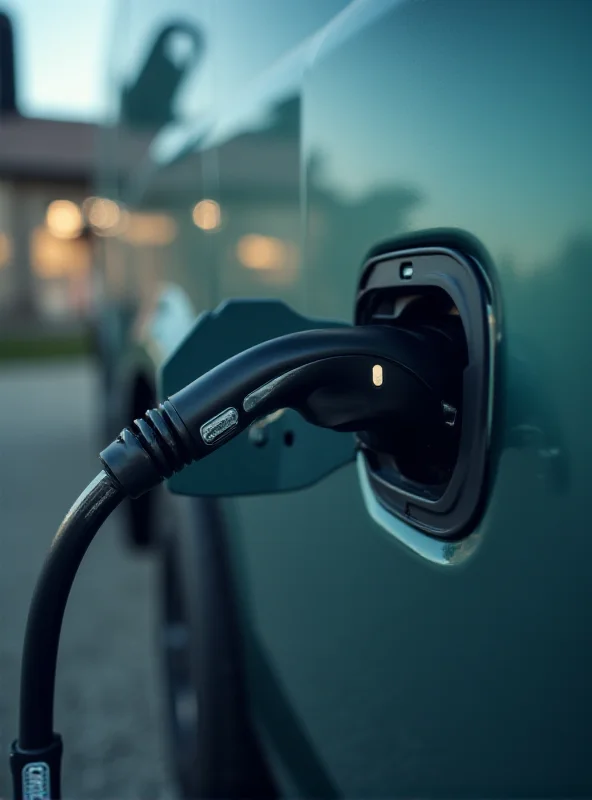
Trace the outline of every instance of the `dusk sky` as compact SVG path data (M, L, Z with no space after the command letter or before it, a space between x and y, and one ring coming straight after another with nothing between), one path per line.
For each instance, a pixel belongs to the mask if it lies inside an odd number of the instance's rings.
M105 60L107 55L112 9L116 0L6 0L1 7L13 17L17 52L17 76L20 109L25 115L86 120L97 119L105 108Z

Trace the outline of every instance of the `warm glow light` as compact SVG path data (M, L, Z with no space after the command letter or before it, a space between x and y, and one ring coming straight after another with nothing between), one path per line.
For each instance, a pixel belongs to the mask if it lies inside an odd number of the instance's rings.
M128 223L125 229L120 235L123 240L131 244L141 246L164 246L170 244L175 238L177 234L177 225L174 219L168 215L156 213L143 213L131 212L129 216Z
M82 204L81 204L84 217L88 220L90 211L92 207L98 198L94 196L89 196L83 200Z
M207 231L214 230L220 227L220 222L221 216L219 204L213 200L209 199L204 199L196 204L193 209L192 216L194 224L198 227Z
M81 239L67 239L56 237L45 227L36 227L32 233L30 255L33 268L40 277L47 279L79 275L87 273L90 267L90 254L87 240Z
M244 236L239 240L236 250L239 261L248 268L260 270L268 270L279 269L286 265L288 258L288 249L285 243L279 239L255 234L249 234Z
M8 235L4 232L0 232L0 268L6 267L10 261L12 256L12 244L10 239Z
M83 204L83 209L88 221L98 235L115 235L120 232L122 224L122 211L119 206L115 201L106 198L94 197L88 197ZM125 215L123 215L123 222L125 219Z
M53 236L62 239L73 239L80 235L83 227L83 217L79 208L74 202L67 200L54 200L48 207L46 214L46 223L47 227Z
M381 365L377 364L372 367L372 380L374 385L378 387L382 386L383 380L383 369Z

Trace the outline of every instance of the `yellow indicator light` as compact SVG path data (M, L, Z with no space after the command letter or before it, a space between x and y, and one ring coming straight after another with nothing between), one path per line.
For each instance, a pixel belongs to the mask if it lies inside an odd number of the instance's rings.
M372 369L372 380L374 385L378 387L382 386L383 380L383 370L381 365L375 364Z

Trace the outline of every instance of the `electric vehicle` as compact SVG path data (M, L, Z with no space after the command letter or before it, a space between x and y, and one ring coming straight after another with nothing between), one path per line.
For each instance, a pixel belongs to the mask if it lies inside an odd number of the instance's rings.
M233 465L233 479L206 490L198 477L138 499L126 508L126 538L158 560L161 575L158 637L174 773L183 797L465 797L588 796L592 791L589 751L592 586L589 517L592 389L589 328L592 266L591 48L592 2L579 0L121 0L117 7L109 64L110 109L99 137L94 214L105 436L111 436L162 398L173 364L189 370L186 344L200 316L230 298L281 301L303 317L337 323L387 321L439 327L460 318L470 361L461 407L446 410L455 439L389 460L372 444L349 459L333 453L332 444L285 414L265 421L249 440L253 453ZM274 467L256 492L239 491L272 446ZM259 319L246 317L240 334L250 343Z

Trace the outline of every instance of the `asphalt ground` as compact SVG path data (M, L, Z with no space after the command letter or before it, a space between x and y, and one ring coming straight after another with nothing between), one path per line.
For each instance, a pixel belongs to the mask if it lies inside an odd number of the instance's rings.
M159 669L156 647L156 568L151 556L132 554L123 544L120 519L109 520L89 549L70 596L62 633L57 678L54 728L64 736L63 797L80 799L169 798L174 796L166 772L166 745L161 719ZM53 535L68 508L99 468L97 425L100 386L91 362L82 361L0 366L0 798L12 797L7 758L10 742L16 736L20 654L27 610L37 574Z

